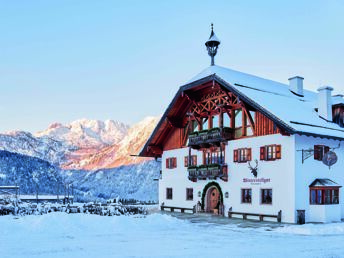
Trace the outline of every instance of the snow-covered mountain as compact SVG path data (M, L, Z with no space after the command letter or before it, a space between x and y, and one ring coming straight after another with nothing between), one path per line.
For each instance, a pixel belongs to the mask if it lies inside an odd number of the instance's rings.
M60 123L54 123L49 126L46 130L36 133L35 136L39 138L43 137L47 137L64 142L72 146L74 146L80 149L98 149L103 148L107 146L115 144L122 140L127 133L129 126L122 123L111 120L102 121L96 120L83 119L79 119L68 124L64 125Z
M39 158L47 161L55 165L59 165L66 162L66 157L70 152L74 150L73 147L63 142L47 137L42 137L38 138L33 136L30 132L16 131L11 132L0 134L0 150L6 150L12 152L30 156Z
M8 180L1 183L12 183L14 177L20 176L20 185L27 185L27 192L32 191L32 174L40 176L42 182L51 179L55 182L61 178L55 179L51 176L57 173L63 177L63 181L74 183L76 194L84 200L91 200L95 198L105 199L119 197L150 201L157 199L157 182L153 180L159 176L160 163L146 158L131 157L130 154L137 154L143 146L158 122L158 117L148 117L129 128L122 123L109 120L104 122L100 121L83 119L64 125L58 123L52 124L49 128L34 135L26 132L13 132L0 134L0 150L7 150L14 153L3 152L3 158L0 151L0 161L4 164L0 166L0 178ZM53 186L46 183L49 189Z
M137 154L147 140L158 121L158 117L147 117L138 123L130 127L122 123L111 120L102 121L94 120L80 119L65 125L58 123L51 124L47 129L34 134L26 132L18 131L0 134L0 150L5 150L46 160L55 165L57 165L64 169L72 169L95 170L102 168L113 168L123 165L138 164L148 159L129 156Z
M147 140L157 123L159 118L155 117L148 117L132 126L128 131L126 135L122 140L117 143L110 146L105 147L100 150L90 154L81 159L74 158L70 157L68 163L63 164L63 168L68 169L84 169L93 170L101 168L112 168L117 167L123 165L138 164L146 160L146 159L135 157L130 156L138 153L141 149Z

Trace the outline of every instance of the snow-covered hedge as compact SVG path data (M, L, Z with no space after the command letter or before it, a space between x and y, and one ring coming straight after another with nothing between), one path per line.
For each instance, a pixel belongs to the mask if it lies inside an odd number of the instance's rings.
M52 212L80 213L93 214L104 216L113 216L143 214L147 214L147 210L143 207L130 205L112 204L114 203L106 204L96 204L92 203L76 205L67 205L47 203L36 204L30 203L21 203L11 202L13 203L0 204L0 216L5 215L16 215L20 216L29 215L39 215L46 214Z

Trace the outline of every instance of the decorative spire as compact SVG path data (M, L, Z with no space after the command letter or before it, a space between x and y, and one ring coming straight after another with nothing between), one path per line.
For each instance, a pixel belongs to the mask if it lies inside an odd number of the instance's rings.
M213 30L213 23L211 23L211 33L209 38L206 42L205 44L207 48L208 52L208 54L211 58L211 64L212 66L216 63L214 63L214 58L217 53L218 46L220 45L220 41L216 36Z

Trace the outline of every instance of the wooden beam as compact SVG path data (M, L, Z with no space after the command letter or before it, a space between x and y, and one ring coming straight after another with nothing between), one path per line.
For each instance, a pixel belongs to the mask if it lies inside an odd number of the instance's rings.
M162 155L163 151L162 151L161 147L152 145L147 147L147 151L150 152L150 151L154 153L154 154L161 155Z
M183 128L183 126L179 119L173 117L169 117L167 116L166 118L169 124L174 127L177 128Z
M249 121L252 131L255 132L255 124L253 119L245 103L242 102L242 108L244 111Z

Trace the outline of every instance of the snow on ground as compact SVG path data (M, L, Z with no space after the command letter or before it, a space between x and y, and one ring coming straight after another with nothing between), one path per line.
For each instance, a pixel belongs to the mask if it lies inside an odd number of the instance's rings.
M326 224L308 224L303 226L291 225L281 225L274 223L262 223L223 218L205 217L197 217L193 215L173 216L157 213L146 216L125 216L111 217L81 214L50 213L42 216L28 216L22 217L6 216L0 217L0 257L92 257L225 257L344 257L344 223Z

